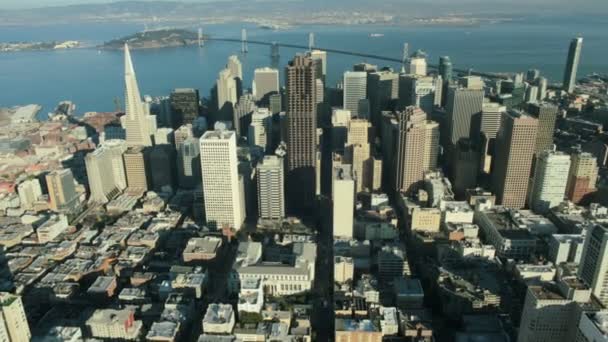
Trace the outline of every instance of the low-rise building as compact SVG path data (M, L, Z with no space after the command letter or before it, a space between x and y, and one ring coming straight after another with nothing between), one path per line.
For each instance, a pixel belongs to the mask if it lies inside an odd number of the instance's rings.
M442 213L440 209L436 208L413 208L411 215L411 221L410 226L413 231L434 232L439 232L440 229Z
M391 282L396 278L411 275L410 270L409 263L407 259L407 255L403 246L399 244L395 244L382 247L377 256L378 264L378 272L380 278Z
M518 264L515 267L515 272L518 278L525 282L534 281L538 281L547 282L553 280L556 274L556 268L552 264L544 265Z
M335 321L335 341L340 342L357 342L361 341L370 342L381 342L384 334L369 320L363 320L359 321L350 319L343 319L337 318Z
M215 259L216 256L222 245L222 238L214 236L207 236L202 238L193 238L189 240L183 252L183 256L184 262L199 261L207 261Z
M525 260L531 257L536 249L537 241L535 237L531 234L527 227L516 220L514 220L511 211L501 207L496 207L487 211L479 211L475 213L475 222L481 229L484 233L486 241L494 246L499 257L510 259L521 259Z
M557 265L564 262L572 262L579 263L581 259L585 238L579 234L553 234L549 240L549 248L548 255L550 260Z
M235 322L235 315L232 306L229 304L215 304L213 303L209 305L207 310L203 319L203 331L207 334L231 334L234 328Z
M86 321L86 325L94 338L111 339L138 340L142 331L143 322L139 320L134 319L135 311L132 307L128 307L121 310L105 309L97 309L90 318Z
M334 256L334 281L338 283L345 283L353 280L354 272L354 262L352 258L348 257Z
M117 281L115 277L111 276L99 276L89 288L88 287L87 293L94 295L101 295L111 297L115 294L117 286Z
M262 247L260 243L252 242L248 242L239 244L239 250L237 254L237 258L229 279L229 287L234 293L240 289L240 282L246 279L254 278L263 280L265 285L265 293L269 295L291 295L307 291L312 289L315 276L316 248L316 244L311 242L296 242L292 243L288 246L283 247L283 251L289 251L288 255L283 258L285 262L265 261L262 258Z
M193 293L195 297L199 299L202 298L203 293L208 277L207 272L203 273L191 273L179 274L172 280L171 285L172 288L179 291L181 290Z
M264 303L264 284L262 279L257 279L253 278L251 279L246 279L241 282L241 287L239 295L239 299L237 308L239 312L248 312L261 313Z
M416 279L406 278L402 277L395 280L394 285L395 303L399 308L404 309L419 309L423 307L424 296L424 292L420 280Z
M179 334L180 323L178 323L167 321L161 322L154 322L150 328L146 336L146 340L152 342L173 342L177 341L178 332Z
M39 243L44 244L49 242L53 240L62 233L66 231L69 228L67 216L63 215L55 215L50 218L39 227L36 230L37 235Z
M399 331L399 326L398 313L396 308L392 307L384 307L380 309L380 313L382 317L380 321L382 336L390 335L397 335Z

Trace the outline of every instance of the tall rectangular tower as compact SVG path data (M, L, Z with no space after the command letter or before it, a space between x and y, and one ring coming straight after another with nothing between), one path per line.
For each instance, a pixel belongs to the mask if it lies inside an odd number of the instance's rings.
M569 93L573 92L576 84L576 79L577 75L578 67L580 60L583 42L583 37L579 37L572 40L569 47L568 55L567 59L566 66L564 73L563 90Z
M494 191L497 197L497 202L509 208L519 209L524 207L526 203L528 184L535 148L536 136L538 125L538 120L521 112L510 111L507 113L503 114L500 130L497 137L495 154L496 158L492 175L492 182Z
M530 201L529 205L531 209L538 213L543 214L547 212L552 208L560 204L564 199L570 166L570 156L564 153L546 150L537 155L532 186L530 190Z
M418 183L423 180L424 167L423 162L425 153L426 133L426 113L417 107L409 106L403 111L397 113L398 121L397 144L397 149L395 159L395 190L407 193L410 193L415 190Z
M558 113L558 109L555 105L547 103L535 103L529 105L528 110L529 114L538 120L538 129L535 146L535 154L538 155L543 151L552 149L553 143L553 137Z
M46 175L46 180L50 202L50 208L55 211L70 211L75 209L78 204L78 195L75 187L73 174L70 169L55 170Z
M178 88L173 91L170 96L171 113L175 116L171 122L183 124L191 124L198 118L200 109L200 97L197 89L187 88Z
M283 159L277 156L265 156L262 162L257 165L257 181L258 203L259 217L262 219L277 220L285 217L285 204L284 181L284 163Z
M261 68L255 69L254 74L254 79L252 87L254 96L257 101L261 101L265 103L269 103L269 96L272 94L279 94L279 71L276 69L269 68Z
M587 232L582 258L579 265L578 272L578 276L585 284L591 288L592 292L604 306L608 305L608 228L602 225L597 224Z
M484 91L479 89L473 89L457 87L455 86L448 89L446 109L447 115L449 135L447 140L451 145L455 146L460 139L477 138L472 135L478 132L473 132L472 125L474 116L479 115L482 111L484 95Z
M89 181L90 195L90 200L99 203L106 203L116 195L118 194L120 190L117 185L114 179L112 160L112 156L110 151L101 146L94 151L86 155L85 160L87 175Z
M202 180L207 223L211 228L222 229L225 225L238 231L245 219L245 209L243 185L239 178L238 167L236 135L235 131L207 131L200 139L200 152Z
M348 71L344 73L343 84L344 88L343 99L344 109L350 111L355 116L359 116L359 102L367 97L367 73L365 72Z
M355 180L354 180L351 166L346 164L338 166L333 169L332 193L333 211L333 234L335 237L348 238L353 239L353 223L355 200Z
M21 297L8 293L4 292L0 294L0 305L1 309L0 316L0 340L5 341L30 341L31 334Z
M309 210L314 204L316 186L317 138L317 111L316 80L317 62L310 57L296 55L286 68L287 120L287 183L289 210L300 213Z
M129 190L134 192L147 191L151 182L148 170L147 151L141 146L139 147L130 147L123 155L126 177Z
M590 194L596 191L596 184L599 170L596 157L589 153L583 152L578 152L572 155L572 161L568 175L568 181L566 194L568 199L573 202L578 204L586 198Z

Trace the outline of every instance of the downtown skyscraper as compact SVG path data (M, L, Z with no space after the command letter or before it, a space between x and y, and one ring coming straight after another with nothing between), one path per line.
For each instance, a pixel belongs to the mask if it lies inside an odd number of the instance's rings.
M567 59L566 66L564 73L563 90L569 93L573 92L576 84L576 78L582 50L583 41L583 37L577 37L571 41L570 45Z
M529 180L535 148L536 137L538 126L538 120L521 112L510 111L507 113L503 114L501 125L496 141L496 145L495 156L500 156L495 159L494 168L492 172L492 177L493 189L496 195L498 203L508 208L519 209L525 207Z
M359 108L360 101L365 99L367 95L367 72L348 71L344 73L343 83L344 87L343 99L344 109L349 110L354 117L358 117L360 113Z
M149 105L142 100L135 73L128 45L126 43L124 47L125 61L125 114L121 119L121 123L126 133L127 146L152 146L152 136L156 129L156 116L150 114Z
M316 185L317 139L317 103L316 88L317 70L316 61L309 57L298 55L286 66L287 117L287 178L288 210L294 212L301 212L306 211L312 207L315 196Z
M424 167L423 162L425 153L426 133L426 113L417 107L409 106L403 111L397 113L398 122L397 135L397 149L395 158L395 190L399 192L412 193L416 188L419 182L423 180L424 172Z
M218 131L207 131L200 139L200 149L201 169L206 219L209 226L216 229L227 227L239 230L245 219L245 205L243 181L238 172L238 167L236 133L232 131Z

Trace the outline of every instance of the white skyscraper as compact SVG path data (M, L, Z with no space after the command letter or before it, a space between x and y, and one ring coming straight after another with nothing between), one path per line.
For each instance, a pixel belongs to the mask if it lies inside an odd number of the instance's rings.
M220 229L226 226L239 230L245 218L245 209L243 184L239 177L238 168L236 135L235 131L207 131L200 139L200 147L201 169L207 223L210 227Z
M585 284L591 288L592 292L604 306L608 305L608 228L598 224L587 231L586 238L581 261L578 270L578 276Z
M42 195L42 191L40 183L38 179L34 178L20 183L17 188L21 204L21 208L26 210L31 209L33 205Z
M252 115L251 122L249 129L248 136L249 144L252 146L257 146L261 147L265 151L267 151L272 141L272 115L268 108L257 108Z
M2 292L4 293L0 293L0 305L1 309L0 316L0 341L16 342L25 341L30 341L31 334L24 308L22 302L21 297L8 293Z
M539 95L538 96L539 90L540 89L536 86L528 86L525 97L526 102L533 103L537 103Z
M325 51L317 50L313 50L309 53L310 57L314 60L319 60L321 64L321 69L323 77L324 76L326 76L327 72L327 52Z
M265 156L262 162L257 165L257 178L258 202L259 216L261 219L274 220L285 217L285 204L284 181L284 163L283 159L277 156Z
M415 52L410 58L408 68L408 73L414 75L427 76L427 66L426 55L420 51Z
M267 68L261 68L255 69L254 74L254 80L252 85L252 89L253 95L258 101L263 99L271 94L279 92L279 71L276 69L265 67Z
M120 190L124 190L127 186L124 161L123 156L124 153L127 149L126 142L123 140L118 140L108 140L103 143L103 148L108 151L111 156L111 160L113 177L116 187Z
M89 200L98 203L106 203L112 199L120 190L115 182L112 161L112 155L110 151L102 146L94 151L86 155L85 160L87 175L89 181L90 195Z
M126 43L124 48L125 56L125 84L126 88L125 103L126 114L121 117L121 123L126 132L126 141L129 146L152 146L152 136L156 130L156 116L150 115L149 104L143 102L139 89L129 49Z
M352 113L358 116L359 112L359 104L360 100L365 99L367 94L367 72L362 72L348 71L344 73L343 86L344 86L343 93L343 106L345 110L348 110Z
M333 208L333 233L334 237L353 238L353 223L355 200L355 182L352 169L350 165L341 165L333 168L333 174L332 196Z
M228 60L227 67L230 71L233 76L234 77L240 79L238 80L243 80L242 65L240 61L236 55L231 55Z
M233 109L236 104L238 100L238 89L237 82L234 77L230 69L227 68L220 71L219 76L217 82L217 101L218 109L223 109L228 103Z
M550 209L558 205L564 200L570 165L570 156L564 153L546 150L542 152L537 158L532 185L529 204L531 209L538 213L545 213Z
M426 115L432 115L433 107L435 103L435 99L436 83L433 77L425 76L420 76L413 79L413 84L411 104L412 105L420 108L428 114Z

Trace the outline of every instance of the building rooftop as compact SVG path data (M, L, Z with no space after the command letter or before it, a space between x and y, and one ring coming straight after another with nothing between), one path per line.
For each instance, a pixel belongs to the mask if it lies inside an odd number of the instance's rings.
M374 325L371 320L363 320L359 321L351 319L335 319L335 331L356 331L373 332L378 331Z
M552 288L548 286L529 286L528 289L534 296L538 300L566 300L557 290Z
M210 304L207 310L203 320L204 323L217 324L223 324L229 322L234 314L233 310L232 305L228 304Z
M163 322L154 322L150 328L146 337L148 339L160 339L158 338L167 339L174 339L178 332L180 323L170 322L165 321Z
M217 130L213 131L206 131L200 139L202 143L204 141L207 140L228 140L232 138L235 134L235 132L234 131L224 130Z
M114 277L106 276L99 276L95 281L89 288L86 292L106 292L109 287L113 284L115 284L116 280Z
M220 237L210 236L200 238L193 238L189 240L184 250L184 254L187 253L197 253L212 254L216 254L222 243L222 239Z
M395 280L394 285L395 293L398 295L424 295L424 293L420 280L400 277Z
M598 330L599 331L604 335L604 337L608 339L608 311L601 311L597 312L588 312L584 313L590 320L590 321L594 323Z

